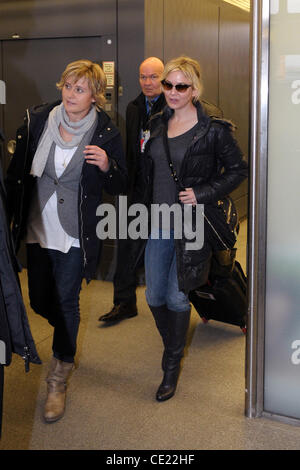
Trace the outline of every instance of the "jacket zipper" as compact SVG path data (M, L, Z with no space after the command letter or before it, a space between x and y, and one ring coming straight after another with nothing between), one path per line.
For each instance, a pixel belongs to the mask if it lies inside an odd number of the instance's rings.
M87 257L84 245L83 224L83 214L82 210L83 198L82 173L80 179L80 192L81 192L79 208L80 218L80 233L81 245L83 253L83 257L84 269L87 265ZM106 143L113 138L116 134L112 132L112 135L107 133L108 140L103 139L101 142L101 146L102 145ZM103 133L104 133L107 126L108 124L109 126L109 120L99 131L100 133L103 128Z
M23 356L25 368L25 372L29 372L29 369L30 355L28 346L24 346L24 354Z
M30 115L28 107L26 110L27 120L27 136L26 145L25 156L25 160L22 178L24 178L25 171L24 171L26 164L27 159L29 142L30 124ZM28 345L24 345L23 351L24 349L24 354L22 357L24 361L25 371L25 372L29 372L30 358L30 351ZM23 208L24 192L24 181L22 181L22 194L20 210L19 217L19 233L20 235L21 220L21 216ZM26 344L25 331L25 326L22 317L22 320L21 318L24 334L24 338L25 344Z
M26 178L25 177L25 168L27 160L29 142L30 124L30 115L28 107L26 110L27 120L27 136L25 154L25 156L22 179ZM22 195L20 208L19 215L19 219L18 232L19 232L18 239L20 235L21 224L21 220L22 216L21 215L23 210L24 192L24 180L22 182ZM16 240L16 245L18 244L19 240Z
M80 203L79 207L80 219L81 222L80 227L81 247L82 245L83 255L84 267L86 267L87 263L86 251L85 250L84 246L83 227L83 215L82 211L83 197L82 175L81 173L80 182L80 193L81 191Z

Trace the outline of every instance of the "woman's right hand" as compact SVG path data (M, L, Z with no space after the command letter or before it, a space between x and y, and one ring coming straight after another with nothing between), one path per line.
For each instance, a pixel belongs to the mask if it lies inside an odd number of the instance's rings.
M85 159L87 163L92 164L98 166L101 171L106 172L109 170L109 162L108 157L105 150L95 145L87 145L83 153L85 154Z
M185 191L180 191L179 194L179 199L181 203L186 204L196 205L197 203L197 202L194 191L192 188L185 188Z

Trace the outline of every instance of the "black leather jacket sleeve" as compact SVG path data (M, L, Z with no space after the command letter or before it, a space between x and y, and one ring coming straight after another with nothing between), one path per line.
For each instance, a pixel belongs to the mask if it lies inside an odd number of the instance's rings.
M233 134L231 126L224 121L212 124L211 132L215 132L215 147L216 171L212 178L198 185L192 186L198 203L207 204L214 203L229 194L240 185L243 180L248 176L248 167L246 162L243 158L242 153Z

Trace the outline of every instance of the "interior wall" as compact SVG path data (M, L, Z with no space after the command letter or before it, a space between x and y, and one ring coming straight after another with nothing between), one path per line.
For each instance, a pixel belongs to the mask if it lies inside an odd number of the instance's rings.
M139 0L117 0L117 43L118 83L119 88L118 107L118 111L119 119L118 124L125 141L125 124L126 108L129 102L133 100L140 92L139 79L139 66L144 58L144 2Z
M122 135L125 139L125 121L126 105L139 93L138 68L144 57L144 3L138 0L0 0L0 79L7 81L8 100L6 105L0 107L0 124L2 128L16 129L27 106L53 100L53 75L55 71L61 73L61 58L65 56L65 64L77 58L88 58L99 61L106 60L115 60L116 119ZM14 116L7 110L15 99L14 93L21 95L21 100L17 100ZM70 42L74 42L74 54L76 54L75 42L81 44L78 50L80 57L69 53L68 46ZM26 93L22 89L22 81L24 66L28 71ZM40 75L44 85L36 86ZM43 93L35 93L36 88L44 89ZM42 44L48 43L47 51ZM8 72L8 68L13 69L14 73Z
M17 0L0 0L0 39L16 38L16 36L33 39L34 38L82 36L97 36L100 34L110 34L115 31L116 23L116 0Z
M250 13L220 0L187 0L183 2L179 0L145 0L145 57L154 55L159 57L166 62L172 58L182 54L190 56L198 60L202 69L204 84L204 98L218 105L222 110L225 118L232 120L237 126L236 137L246 158L248 158L249 116L249 51ZM244 182L233 194L240 217L247 216L247 203L248 183Z
M164 15L165 19L164 34L165 41L164 52L166 61L174 57L181 55L188 55L197 59L201 65L206 99L218 104L218 51L219 9L215 4L205 1L190 0L183 2L176 0L177 5L174 5L174 0L164 0L165 4L165 11Z
M219 105L224 112L224 116L232 120L237 126L236 133L236 137L243 152L248 161L249 140L250 90L250 76L249 65L250 61L249 57L250 49L249 45L250 41L250 14L241 9L224 3L220 8L219 49L219 79L218 83L219 95ZM247 197L248 189L248 181L244 181L241 186L233 192L233 197L236 202L237 208L241 217L247 215L248 203Z

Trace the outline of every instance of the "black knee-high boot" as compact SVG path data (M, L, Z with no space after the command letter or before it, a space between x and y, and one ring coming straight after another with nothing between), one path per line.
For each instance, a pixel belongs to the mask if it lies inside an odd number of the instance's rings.
M165 401L172 397L175 393L180 371L180 363L183 356L190 319L190 310L179 312L169 310L168 317L168 332L166 336L167 342L166 340L163 364L164 375L163 380L156 393L156 399L159 401Z
M151 311L155 321L158 330L162 338L164 344L165 346L167 338L168 330L168 321L169 309L168 311L166 304L156 307L148 305Z
M161 336L164 346L164 351L162 361L162 368L164 371L165 355L166 347L168 339L168 334L169 310L168 310L166 305L162 305L157 307L149 306L150 309L154 318L157 328Z

